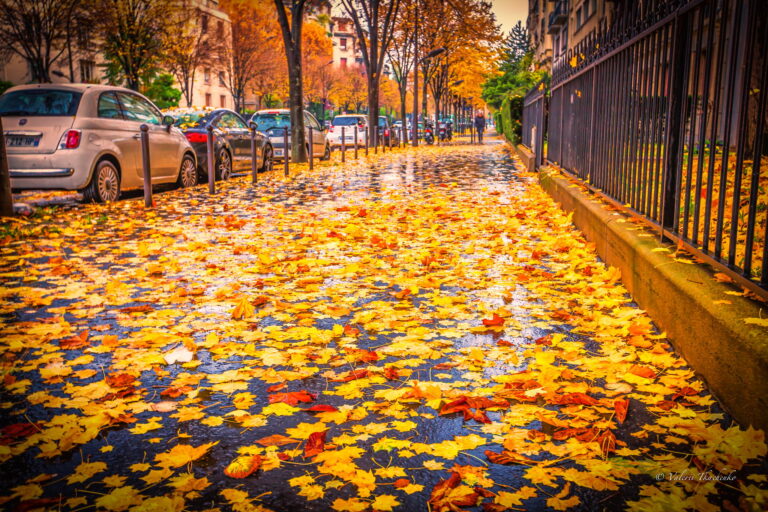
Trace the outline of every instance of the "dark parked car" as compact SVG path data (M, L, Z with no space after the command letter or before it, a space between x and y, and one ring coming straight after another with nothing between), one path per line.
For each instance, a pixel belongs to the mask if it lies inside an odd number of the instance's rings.
M236 112L226 109L214 110L177 110L170 113L177 118L175 125L180 128L196 152L199 172L202 182L207 180L207 142L208 136L207 127L212 124L215 144L214 152L216 156L215 167L216 179L228 179L234 171L249 170L251 165L251 137L250 130L244 119ZM274 151L267 135L258 131L255 135L257 162L261 163L258 170L271 171Z
M291 144L290 131L291 125L289 109L266 109L258 111L251 117L250 122L255 123L257 129L267 134L274 149L275 158L282 161L284 157L284 137L285 129L289 129L288 143ZM312 135L313 155L327 161L331 156L331 147L328 137L328 133L311 113L304 111L305 140L309 146L310 135L309 128L313 128Z

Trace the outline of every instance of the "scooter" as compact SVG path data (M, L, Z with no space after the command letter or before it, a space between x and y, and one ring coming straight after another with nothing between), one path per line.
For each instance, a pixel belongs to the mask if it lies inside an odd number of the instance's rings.
M430 145L434 144L434 139L433 128L431 124L427 124L425 128L425 142Z
M448 140L448 131L447 126L444 122L439 124L438 135L438 139L442 142Z

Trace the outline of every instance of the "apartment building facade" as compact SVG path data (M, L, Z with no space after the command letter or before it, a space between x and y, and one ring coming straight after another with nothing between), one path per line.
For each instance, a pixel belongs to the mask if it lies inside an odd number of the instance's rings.
M106 63L99 49L98 41L85 24L78 24L79 29L74 41L53 66L51 77L52 83L107 83L103 70ZM231 108L235 105L232 96L226 85L226 74L228 66L220 59L216 59L216 64L207 65L197 69L192 87L192 106L202 107ZM189 0L188 9L195 13L190 22L198 24L197 29L204 33L221 40L231 37L231 23L227 14L219 8L219 0ZM10 58L0 62L0 79L16 85L30 83L32 78L27 62L18 55L12 54ZM183 96L179 104L185 106L186 102Z
M353 20L351 18L343 16L335 16L331 18L331 30L333 46L333 56L334 66L341 69L345 69L363 65L363 58Z
M589 36L610 26L615 12L615 1L603 0L529 0L529 13L527 24L530 36L531 47L534 52L534 60L540 66L551 70L553 62L563 58Z

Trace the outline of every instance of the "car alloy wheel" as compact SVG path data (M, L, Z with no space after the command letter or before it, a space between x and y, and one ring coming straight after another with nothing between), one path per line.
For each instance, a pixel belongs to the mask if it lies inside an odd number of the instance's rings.
M108 162L104 162L97 168L96 185L97 196L95 199L99 202L109 202L116 201L120 195L119 177L119 173L112 163Z
M231 177L232 171L232 161L228 151L226 149L222 149L219 154L218 160L217 173L219 179L223 180L227 180Z
M185 155L182 161L178 179L179 185L183 188L194 187L198 181L198 176L196 167L194 161L191 156Z

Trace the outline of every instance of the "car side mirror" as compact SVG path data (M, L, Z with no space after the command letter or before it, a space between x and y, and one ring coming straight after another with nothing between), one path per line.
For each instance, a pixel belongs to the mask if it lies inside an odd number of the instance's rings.
M164 115L162 119L162 125L164 125L169 133L171 128L174 124L175 120L172 116L168 115Z

